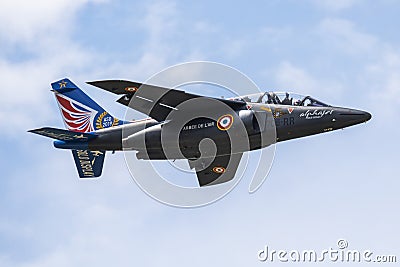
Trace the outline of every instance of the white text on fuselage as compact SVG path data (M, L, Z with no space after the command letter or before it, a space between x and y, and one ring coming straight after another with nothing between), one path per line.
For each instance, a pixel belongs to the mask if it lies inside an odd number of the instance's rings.
M307 111L300 114L300 117L305 117L305 119L318 119L324 117L326 115L332 115L334 110L318 110L316 109L312 111L308 110Z
M189 125L184 126L182 130L194 130L206 128L210 127L214 127L215 126L215 122L207 122L205 123L201 123Z

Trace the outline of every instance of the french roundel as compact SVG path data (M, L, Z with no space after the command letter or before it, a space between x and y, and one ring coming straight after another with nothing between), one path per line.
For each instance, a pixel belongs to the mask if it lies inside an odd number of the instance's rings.
M221 166L217 166L212 169L214 173L221 174L225 172L225 168Z
M227 130L232 126L233 122L233 116L229 114L227 114L220 117L217 122L217 126L219 130L223 130L223 131Z

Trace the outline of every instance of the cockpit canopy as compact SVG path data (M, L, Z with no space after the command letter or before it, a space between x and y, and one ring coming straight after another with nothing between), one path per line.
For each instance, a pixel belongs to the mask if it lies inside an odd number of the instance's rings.
M301 106L308 106L323 107L330 106L310 96L306 96L292 93L278 92L266 92L264 93L259 93L246 95L234 98L233 100L241 100L247 102L253 103L274 104L288 105Z

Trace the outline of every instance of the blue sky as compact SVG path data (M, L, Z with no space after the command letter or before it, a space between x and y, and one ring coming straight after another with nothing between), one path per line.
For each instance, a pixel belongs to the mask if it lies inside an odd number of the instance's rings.
M0 3L0 89L2 127L0 159L2 170L0 185L0 266L172 266L229 266L280 265L284 263L262 263L257 260L257 251L268 245L275 249L321 250L335 246L338 238L346 238L351 249L369 249L378 254L400 254L398 203L400 199L398 173L399 131L397 113L400 102L400 71L399 2L390 0L378 1L345 0L263 1L235 3L231 1L203 1L195 3L186 1L105 1L100 0L56 1L6 1ZM339 131L278 144L274 164L266 182L256 194L248 195L246 177L227 197L212 205L197 209L178 209L162 205L147 196L133 182L125 165L123 154L107 155L102 178L95 181L79 181L70 152L54 149L50 140L29 134L26 130L42 126L64 127L50 88L50 83L64 77L69 77L112 114L122 118L126 110L115 102L114 96L86 85L85 81L114 78L142 81L166 67L191 60L210 60L230 65L245 73L263 89L288 90L311 95L330 104L358 108L371 112L373 117L369 123Z

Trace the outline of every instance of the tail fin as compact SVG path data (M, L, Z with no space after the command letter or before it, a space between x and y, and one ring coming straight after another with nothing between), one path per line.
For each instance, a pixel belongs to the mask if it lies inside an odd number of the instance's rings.
M67 129L73 132L87 133L89 132L122 124L123 122L113 117L87 95L72 82L66 78L51 84L54 93ZM97 151L72 149L73 156L80 178L93 178L101 175L106 151Z
M123 122L113 117L87 95L72 82L66 78L51 84L54 93L66 126L71 131L85 133L122 124Z

